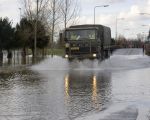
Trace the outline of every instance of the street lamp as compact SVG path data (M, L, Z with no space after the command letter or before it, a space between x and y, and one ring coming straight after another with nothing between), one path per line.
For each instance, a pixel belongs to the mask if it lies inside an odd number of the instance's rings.
M149 27L149 31L150 29L150 25L148 25L142 24L144 25L140 25L144 27Z
M98 7L108 7L110 5L102 5L100 6L95 6L94 9L94 26L95 24L95 9Z
M142 24L144 25L140 25L144 27L149 27L149 32L150 30L150 25L148 25ZM143 31L143 33L144 33L144 32ZM148 34L148 33L147 32L147 34ZM146 40L146 39L145 38L145 40Z
M148 32L147 34L147 32L143 32L141 33L143 37L143 41L146 41L147 39Z
M144 25L140 25L144 27L149 27L149 31L150 29L150 25L148 25L142 24Z
M141 15L150 15L150 13L138 13Z
M126 18L117 18L116 16L116 41L117 39L117 35L118 33L117 34L118 26L118 20L124 20Z
M140 26L146 27L150 27L150 25L146 25L144 24Z

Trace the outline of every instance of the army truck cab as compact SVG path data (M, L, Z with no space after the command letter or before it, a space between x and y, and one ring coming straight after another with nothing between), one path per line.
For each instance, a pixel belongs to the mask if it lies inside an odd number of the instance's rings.
M64 31L65 51L65 57L68 58L99 58L103 56L104 54L108 54L108 53L111 49L111 32L110 28L102 25L75 25L77 26L72 26L68 28Z

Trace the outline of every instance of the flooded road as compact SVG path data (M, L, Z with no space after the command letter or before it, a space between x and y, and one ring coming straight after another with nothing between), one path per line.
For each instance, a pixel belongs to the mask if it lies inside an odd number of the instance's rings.
M56 56L52 58L50 57L38 64L30 67L17 67L12 70L6 70L0 72L0 120L92 120L150 120L150 62L150 58L142 53L142 49L120 49L115 52L110 58L103 61L93 60L84 60L80 61L76 60L70 62L63 58Z

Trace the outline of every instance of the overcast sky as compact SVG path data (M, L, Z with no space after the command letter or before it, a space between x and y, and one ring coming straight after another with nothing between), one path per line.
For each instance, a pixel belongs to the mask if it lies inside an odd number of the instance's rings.
M112 37L115 37L116 29L116 17L119 18L124 18L124 20L118 20L118 34L122 34L127 37L136 37L137 33L143 33L144 31L145 35L148 31L150 23L150 15L139 15L138 13L148 13L150 14L150 0L79 0L80 2L81 11L79 21L78 25L79 24L93 24L94 22L94 8L95 6L104 5L109 5L109 7L97 7L95 11L96 15L95 20L97 24L102 24L111 27L112 31ZM19 8L21 6L19 2L21 0L0 0L0 17L4 17L6 16L10 18L10 20L12 20L14 24L15 25L19 20L20 13ZM142 25L148 25L144 27Z

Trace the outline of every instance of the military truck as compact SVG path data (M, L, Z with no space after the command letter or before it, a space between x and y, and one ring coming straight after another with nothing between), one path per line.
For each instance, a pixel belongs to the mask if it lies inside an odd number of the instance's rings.
M90 24L92 25L80 25L70 26L70 27L65 29L64 32L64 36L63 38L65 42L65 57L70 59L73 58L101 58L105 56L105 57L110 55L109 54L113 49L111 38L111 29L108 27L101 25L95 24L97 25ZM62 34L61 36L63 36Z

